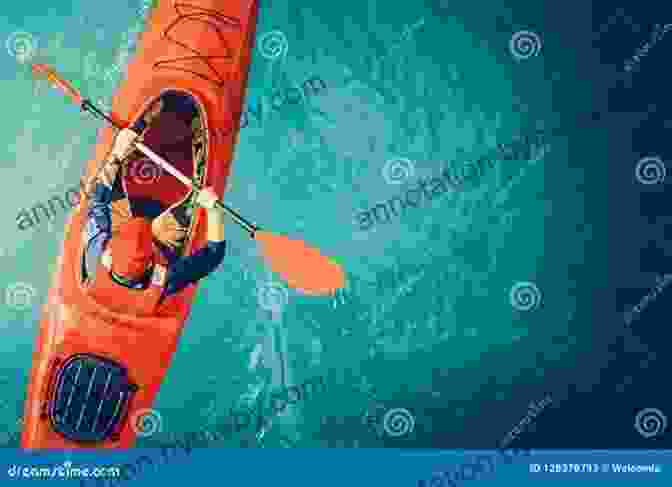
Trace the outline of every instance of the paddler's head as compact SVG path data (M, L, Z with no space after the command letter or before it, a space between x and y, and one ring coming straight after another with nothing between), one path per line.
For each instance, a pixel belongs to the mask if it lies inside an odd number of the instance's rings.
M134 217L120 225L110 241L112 260L112 270L114 274L123 278L136 281L140 279L147 273L153 262L153 238L151 222L145 218Z

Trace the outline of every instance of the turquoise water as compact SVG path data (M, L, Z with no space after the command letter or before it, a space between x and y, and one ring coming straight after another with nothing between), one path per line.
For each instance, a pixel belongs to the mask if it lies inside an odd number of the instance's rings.
M217 423L234 404L254 401L255 395L324 375L326 391L287 409L266 434L266 446L283 446L285 437L301 447L388 446L494 447L525 416L527 405L550 394L559 404L569 385L589 388L596 375L589 373L561 378L596 349L588 326L591 310L578 304L579 294L571 266L591 260L596 270L580 284L590 290L601 273L586 206L566 137L553 137L527 160L498 160L465 190L450 191L370 230L359 229L356 215L440 173L449 162L460 167L563 120L563 97L590 100L590 87L574 75L577 61L549 33L538 56L518 61L508 48L512 34L523 28L545 33L544 15L530 6L525 19L512 20L503 2L491 2L485 19L469 1L440 12L437 5L416 3L390 8L389 1L343 1L333 5L303 1L262 3L257 37L278 30L287 38L287 53L271 61L255 50L246 103L253 111L237 145L227 202L261 227L305 239L342 263L348 274L348 289L332 298L308 297L289 289L264 266L254 245L238 227L227 228L231 249L220 270L203 281L176 355L154 407L162 419L158 440ZM24 231L17 228L17 213L77 185L83 162L92 156L98 124L47 87L33 83L20 55L5 52L0 58L5 108L0 147L2 182L2 289L10 289L9 303L0 308L3 329L1 374L6 377L0 422L12 430L22 407L37 322L62 240L65 211ZM124 66L133 52L133 34L141 29L141 1L112 2L57 1L6 6L0 27L6 38L18 31L21 42L49 61L101 106L107 105ZM396 436L383 428L386 411L404 407L414 418L406 434ZM533 303L512 302L511 293L518 283L533 283ZM288 93L291 87L301 88L301 103L272 103L274 92ZM221 444L227 446L254 445L253 430ZM317 76L326 86L310 93L303 83ZM265 309L262 295L279 301L275 310ZM395 159L403 170L386 172ZM30 294L26 306L17 300Z

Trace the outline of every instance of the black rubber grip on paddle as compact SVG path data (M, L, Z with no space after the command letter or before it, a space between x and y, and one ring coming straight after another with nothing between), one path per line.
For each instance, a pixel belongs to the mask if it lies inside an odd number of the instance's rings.
M87 111L101 119L106 121L119 130L121 128L107 115L90 102L92 101L86 99L82 101L81 107L82 111Z

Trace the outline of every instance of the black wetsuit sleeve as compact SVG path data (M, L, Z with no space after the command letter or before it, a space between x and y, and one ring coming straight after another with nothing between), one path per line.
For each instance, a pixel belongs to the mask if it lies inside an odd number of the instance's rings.
M221 263L225 255L226 245L225 241L219 242L209 242L202 248L190 256L176 258L168 268L165 295L169 295L179 292L187 286L195 283L215 270Z

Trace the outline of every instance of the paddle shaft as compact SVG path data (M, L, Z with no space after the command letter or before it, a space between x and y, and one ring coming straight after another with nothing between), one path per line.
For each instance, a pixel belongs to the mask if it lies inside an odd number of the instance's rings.
M194 190L201 191L200 187L187 177L144 144L140 142L134 142L136 147L151 160L160 166L175 177L186 186ZM221 201L217 201L216 206L225 211L232 217L234 221L240 225L254 238L254 233L260 229L246 220L234 210L226 205Z
M136 148L164 170L172 175L190 189L199 191L203 189L160 156L154 152L144 144L140 142L134 142ZM235 222L245 229L253 239L259 228L245 219L238 213L234 210L226 205L221 201L217 201L216 206L229 214ZM83 111L88 111L99 118L106 121L111 125L120 130L122 129L118 124L94 105L88 100L84 100L81 106ZM97 174L101 173L102 167L98 170Z

